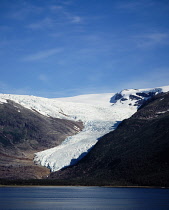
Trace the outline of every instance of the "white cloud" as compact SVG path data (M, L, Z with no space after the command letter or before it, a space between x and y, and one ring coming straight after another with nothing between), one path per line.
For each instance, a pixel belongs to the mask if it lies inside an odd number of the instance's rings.
M50 57L50 56L54 55L63 51L63 49L61 48L55 48L51 49L45 50L32 54L27 56L23 58L23 61L34 61L39 60Z

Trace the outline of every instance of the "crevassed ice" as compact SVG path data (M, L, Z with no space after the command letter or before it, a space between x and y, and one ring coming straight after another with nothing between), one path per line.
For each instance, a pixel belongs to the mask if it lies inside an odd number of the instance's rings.
M79 113L77 108L78 104L76 104L76 111L77 111L76 115L77 119L81 119L84 123L84 130L79 133L73 136L67 138L61 145L54 148L43 151L35 154L35 162L51 169L51 171L56 171L62 168L76 163L80 159L95 145L99 138L114 129L118 123L124 119L129 117L135 112L136 108L130 107L123 109L111 106L105 108L97 106L89 106L87 111L85 104L79 104L80 108ZM82 108L85 110L83 114Z

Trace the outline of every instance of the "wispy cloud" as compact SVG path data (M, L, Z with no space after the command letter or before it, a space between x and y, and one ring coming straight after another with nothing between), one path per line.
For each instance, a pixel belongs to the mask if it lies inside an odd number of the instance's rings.
M61 89L56 92L50 92L46 95L48 96L56 98L61 97L67 97L80 95L89 94L105 93L112 92L112 89L109 87L104 86L106 87L101 86L103 87L101 87L95 86L91 84L92 85L90 85L83 87L71 88L64 90L66 89Z
M39 21L32 23L28 25L27 24L27 28L35 30L42 29L46 30L46 28L51 28L51 29L55 28L56 25L59 24L71 23L78 24L83 22L83 19L81 17L72 15L69 14L69 15L66 13L65 17L61 18L63 17L58 18L54 19L56 18L47 17L43 19L42 19Z
M49 6L49 9L53 12L59 14L60 14L60 18L64 18L63 19L65 18L65 22L67 20L68 22L73 23L81 23L83 22L83 18L78 15L73 14L73 13L66 9L65 4L68 5L72 3L69 1L68 0L67 4L65 0L63 5L62 3L62 7L61 5L53 5Z
M37 15L41 14L44 10L42 7L33 5L34 4L28 3L28 1L22 1L18 4L13 4L11 1L9 7L13 8L12 9L7 15L6 17L17 20L22 20L31 16L32 15Z
M9 5L6 5L9 7L8 11L5 15L5 18L8 18L13 20L14 21L27 21L27 22L24 27L34 30L50 28L54 28L58 24L72 23L77 24L81 23L83 21L81 17L78 15L72 13L68 7L72 2L70 1L59 1L55 4L50 3L46 6L45 7L34 4L34 1L30 2L26 1L19 1L19 3L15 4L11 1Z
M51 11L55 12L59 10L62 10L63 8L63 6L57 5L50 5L49 8Z
M54 5L49 7L50 11L52 11L52 13L48 12L50 13L45 17L43 17L37 21L31 23L26 26L28 28L33 30L37 30L42 29L46 30L46 28L50 28L52 29L56 27L56 25L61 24L59 25L68 24L79 24L84 22L84 19L78 15L75 15L66 10L64 7L60 6L54 6Z
M6 92L9 88L9 86L5 83L2 81L0 81L0 93L6 93Z
M31 89L27 87L19 88L12 87L12 86L2 81L0 81L0 93L5 94L12 94L25 95L29 95L33 92L32 91Z
M41 82L48 83L49 81L49 79L47 75L45 74L41 74L38 76L38 80L43 81Z
M27 28L34 29L43 29L50 28L54 27L55 23L55 21L51 18L47 17L47 18L42 19L39 21L32 23L27 26Z
M65 33L61 32L54 32L49 34L50 37L59 38L65 35Z
M74 0L63 0L65 1L61 0L58 0L58 4L59 3L62 5L72 5L74 2Z
M63 8L62 11L62 15L68 23L72 23L77 24L83 23L84 19L80 16L79 15L75 15L72 13Z
M152 0L148 0L144 1L145 0L139 1L135 1L131 0L129 1L119 1L116 6L117 9L129 10L130 11L142 8L149 7L155 4L154 3Z
M145 88L152 88L156 87L165 86L169 85L169 79L168 81L169 75L169 68L161 68L154 69L147 71L146 75L145 73L140 77L136 77L132 79L128 82L123 82L123 84L119 84L119 88L117 85L116 88L120 89L131 88L136 88L140 89Z
M169 44L169 33L162 33L159 32L155 33L145 34L139 35L134 37L135 41L136 41L137 47L142 48L154 47L158 45L167 44Z
M7 31L11 30L11 27L10 27L6 25L1 25L0 27L0 31Z
M24 57L23 60L24 61L33 61L40 60L46 58L47 58L63 51L63 48L52 48L54 49L49 49L38 52Z
M140 6L140 2L122 2L124 3L120 3L116 6L120 9L134 9Z
M83 19L79 16L71 16L70 18L72 23L82 23Z

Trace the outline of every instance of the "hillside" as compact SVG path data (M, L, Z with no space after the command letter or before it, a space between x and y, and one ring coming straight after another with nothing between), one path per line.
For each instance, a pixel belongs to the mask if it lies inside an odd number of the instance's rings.
M47 175L50 171L46 168L39 166L37 166L33 163L34 153L41 151L45 149L57 146L68 136L73 135L77 133L77 127L80 131L83 127L82 122L76 122L64 119L59 119L45 116L35 111L28 109L13 101L8 100L4 103L0 103L0 177L3 178L17 179L20 178L24 179L33 178L41 178Z
M151 99L144 103L144 105L130 118L122 122L115 131L109 133L101 138L87 156L82 159L79 163L74 166L52 173L49 178L50 179L66 182L73 184L92 185L118 185L161 186L169 186L169 178L168 180L169 172L169 93L162 93L157 95L156 95Z

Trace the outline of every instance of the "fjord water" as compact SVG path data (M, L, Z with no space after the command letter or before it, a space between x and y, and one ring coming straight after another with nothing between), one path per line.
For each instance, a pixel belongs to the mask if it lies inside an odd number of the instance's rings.
M97 209L100 210L109 209L114 210L118 209L133 210L142 210L140 209L149 210L151 209L156 210L165 210L169 209L169 189L156 189L134 188L115 188L93 187L0 187L0 210L35 210L56 209L61 210L88 209L93 210Z

